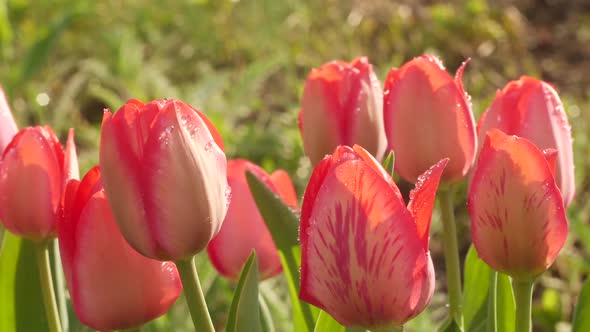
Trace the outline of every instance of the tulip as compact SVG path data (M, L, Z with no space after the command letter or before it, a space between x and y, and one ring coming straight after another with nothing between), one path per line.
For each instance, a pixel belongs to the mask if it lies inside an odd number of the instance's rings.
M258 166L246 160L236 159L228 162L227 174L228 182L232 189L232 197L224 223L219 233L213 238L208 247L208 253L212 263L219 273L232 280L237 280L243 265L248 258L250 252L255 249L259 264L259 275L262 280L275 276L283 270L277 249L253 198L246 177L246 171L250 171L283 199L287 205L297 209L297 200L293 186L286 172L276 172L271 176Z
M473 242L481 259L496 270L509 275L514 279L523 280L534 278L543 272L552 264L565 242L568 228L562 197L551 172L551 168L542 152L531 141L515 136L509 136L497 129L493 129L488 132L480 154L470 188L468 202L471 219L471 230Z
M314 169L303 200L299 235L302 249L300 298L324 310L345 326L376 330L398 327L421 312L430 301L434 288L434 270L428 248L430 220L439 181L448 160L441 160L420 176L406 208L399 190L387 172L368 152L356 144L353 148L343 146L337 147L333 154L324 158Z
M101 175L98 167L93 167L81 181L73 180L69 182L64 196L63 217L58 224L58 233L61 255L67 284L75 312L81 322L96 330L107 331L134 328L166 313L182 292L182 285L175 265L171 262L162 262L144 257L129 246L119 231L112 215L101 181Z
M481 117L478 123L478 131L480 142L484 139L488 129L497 128L510 135L516 135L527 139L534 143L539 149L543 150L548 148L557 150L556 171L556 181L563 197L566 206L573 200L575 190L573 153L571 128L559 97L554 88L546 82L529 77L523 76L517 81L510 81L502 90L497 92L496 96L490 107Z
M58 208L66 179L77 177L78 167L73 138L73 129L69 132L68 142L65 153L56 136L50 127L30 127L22 130L16 135L4 150L0 167L0 218L7 229L17 235L39 242L43 242L56 236L56 223Z
M305 153L311 161L314 166L327 154L331 153L336 146L358 144L364 147L379 160L383 157L386 146L386 140L383 127L383 117L382 90L379 81L366 57L358 57L349 63L338 61L329 62L318 69L313 69L306 80L302 100L301 110L299 114L299 126L303 141Z
M431 55L423 55L408 62L398 69L392 69L388 75L384 89L384 114L385 130L390 150L394 150L396 158L395 171L408 182L415 182L420 174L434 163L443 158L451 158L442 176L442 181L451 182L459 180L467 174L474 160L476 145L475 127L469 98L463 87L462 76L467 61L458 69L454 79L448 74L439 59Z
M18 129L9 106L4 92L0 85L0 154L12 139L15 134L17 133Z
M220 137L215 128L203 114L181 101L172 99L154 101L144 104L136 100L130 100L113 115L107 110L103 117L100 148L100 165L102 170L104 187L116 221L123 235L132 247L147 257L162 260L186 260L205 248L210 240L219 230L226 213L231 191L226 179L226 161Z

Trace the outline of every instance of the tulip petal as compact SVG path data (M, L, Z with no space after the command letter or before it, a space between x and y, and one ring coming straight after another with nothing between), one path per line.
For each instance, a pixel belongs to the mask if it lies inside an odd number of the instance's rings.
M78 160L77 156L75 143L74 138L74 129L70 128L68 135L65 152L64 159L64 183L72 179L80 179Z
M4 92L0 85L0 154L16 134L18 131L18 129L9 106Z
M72 211L74 208L76 194L80 184L79 180L74 179L67 182L62 201L62 212L57 224L57 230L59 239L60 253L62 261L64 273L67 283L71 284L72 280L71 273L71 268L74 254L75 244L75 232L77 223L73 222L72 215Z
M422 241L424 245L424 250L429 251L429 232L431 221L432 211L434 207L436 194L441 176L449 160L447 159L442 159L419 177L415 187L410 193L410 200L407 208L414 219L416 223L419 237Z
M390 74L387 80L384 108L385 129L389 142L389 148L394 150L396 157L395 171L408 181L415 182L420 174L442 158L451 158L443 174L443 181L455 181L465 176L473 162L475 151L475 131L473 117L464 92L444 69L437 58L423 56L415 59Z
M178 274L172 263L151 260L142 256L129 246L118 230L103 192L96 192L87 202L82 212L76 231L76 244L74 261L72 266L73 278L70 290L74 289L73 297L74 307L77 315L83 323L97 330L127 329L140 325L163 314L177 298L182 288Z
M102 170L102 178L109 203L112 208L117 220L124 221L118 223L121 231L132 246L141 253L149 257L156 257L156 246L150 234L148 226L145 221L146 217L143 198L139 190L139 164L129 143L125 141L127 136L122 131L117 129L116 119L107 110L104 114L101 131L101 139L99 152L100 166Z
M424 283L428 282L428 258L417 235L416 226L402 201L397 200L391 186L370 166L359 160L349 160L336 165L326 176L315 198L316 202L309 220L302 219L301 229L302 257L300 298L323 309L345 326L380 327L403 323L423 309L417 307L423 300Z
M259 262L260 280L263 280L276 275L283 270L277 249L253 198L246 179L246 170L251 172L274 191L278 191L271 182L271 178L260 168L247 160L239 159L228 161L227 177L229 185L232 189L232 198L223 224L220 231L211 241L208 246L208 251L211 262L221 274L233 280L237 280L243 266L254 248Z
M272 182L277 190L278 194L288 206L296 210L298 206L298 200L296 192L290 177L286 171L281 169L273 172L270 176Z
M525 139L514 136L508 136L496 129L491 129L488 134L480 155L469 193L468 204L472 219L472 238L480 257L493 268L518 279L530 279L545 271L552 263L565 242L568 228L562 198L543 154L530 142Z
M177 101L171 101L155 118L144 152L141 187L147 213L148 223L157 239L159 258L164 259L172 257L176 259L182 257L187 258L204 249L209 241L219 230L226 213L230 191L226 177L226 159L202 120L192 109ZM194 215L208 216L209 220L199 220L195 227ZM194 199L194 205L186 204L186 197Z
M545 158L549 166L551 172L554 177L555 177L556 171L556 164L558 155L558 151L555 149L547 148L549 149L545 149L542 151Z
M502 90L497 92L496 96L490 107L482 116L478 124L479 141L483 141L488 130L492 128L497 128L508 134L516 135L529 140L542 150L548 148L556 149L558 153L556 164L556 181L562 193L566 206L572 201L575 193L574 168L571 129L561 101L554 88L545 82L529 77L523 76L519 80L509 82Z
M199 116L206 126L209 131L215 142L222 151L224 151L224 143L221 135L212 121L207 118L203 113L198 110L191 107Z
M40 127L24 129L16 135L5 151L0 166L0 206L2 206L1 217L6 228L18 235L35 240L40 240L52 236L55 231L56 213L62 194L61 165L58 161L51 142L47 140ZM30 202L35 202L35 206L31 209Z

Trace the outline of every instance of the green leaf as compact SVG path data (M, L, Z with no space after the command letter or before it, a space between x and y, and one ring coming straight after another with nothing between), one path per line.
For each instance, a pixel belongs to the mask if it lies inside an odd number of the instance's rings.
M273 192L262 182L250 172L246 172L248 182L253 196L269 231L278 250L288 284L292 305L294 330L298 332L308 331L312 332L315 324L314 312L318 312L313 307L299 300L299 272L301 252L298 240L298 218L292 210Z
M479 258L474 247L472 245L466 257L464 273L464 295L463 302L465 326L465 331L470 332L487 332L488 324L489 302L493 303L490 299L490 281L493 270L484 262ZM514 331L515 308L513 292L509 277L503 274L497 273L495 310L496 312L496 331L510 332Z
M490 272L490 268L482 261L478 257L475 249L472 245L467 254L464 269L464 291L463 300L465 331L484 331L486 324L488 295Z
M258 275L258 265L255 252L252 252L241 271L240 276L233 298L229 313L228 321L226 329L227 332L240 332L261 331L260 320L259 302L258 284L259 280Z
M71 12L63 15L62 18L49 27L48 33L38 40L33 45L25 56L22 62L22 73L20 78L22 82L26 82L39 71L42 66L49 56L51 50L57 42L62 33L78 18L83 14L76 12Z
M577 304L575 310L573 321L573 325L572 332L581 332L590 331L590 278L585 281L585 282L580 293Z
M497 287L496 292L497 300L496 304L497 322L497 331L502 332L514 332L515 330L516 308L512 285L510 278L506 274L498 273Z
M449 317L443 324L441 328L440 327L439 332L462 332L461 328L460 328L452 317Z
M27 331L48 331L48 326L43 303L38 270L36 263L35 252L33 243L6 232L0 257L0 288L2 292L0 298L0 331L6 332Z
M327 313L323 311L320 311L315 327L314 332L345 332L346 328L340 324Z
M385 170L386 170L392 177L394 173L395 157L394 152L395 151L391 150L387 157L383 162L382 164Z
M259 294L260 317L261 325L261 331L264 332L275 332L275 329L271 311L263 295Z

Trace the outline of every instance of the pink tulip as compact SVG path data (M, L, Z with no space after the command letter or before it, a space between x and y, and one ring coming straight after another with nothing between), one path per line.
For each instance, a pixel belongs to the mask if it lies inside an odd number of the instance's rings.
M439 59L431 55L424 55L406 63L400 68L391 70L386 81L384 90L384 115L385 129L390 149L394 150L396 159L395 170L406 181L415 182L419 175L440 159L449 158L450 160L442 176L442 181L449 182L460 180L467 174L474 160L476 145L475 127L469 98L463 87L462 76L467 61L458 69L454 80L446 71Z
M63 218L58 224L59 243L66 280L75 312L81 322L96 330L107 331L134 328L166 313L182 292L182 285L175 265L171 262L162 262L144 257L131 248L120 233L114 220L101 181L101 175L98 167L94 167L83 179L81 183L77 180L70 180L64 197Z
M562 198L551 172L551 168L542 152L530 141L516 136L509 136L497 129L491 129L488 133L480 153L469 191L468 204L471 216L471 230L473 242L481 259L496 270L509 275L518 280L530 280L545 271L553 262L566 241L568 227Z
M73 130L71 129L68 137L68 141L65 153L56 136L50 127L30 127L21 130L12 140L4 151L0 165L0 218L7 229L17 235L36 241L42 241L55 237L57 212L66 180L77 177L78 166L73 138Z
M232 189L232 197L227 214L220 232L209 242L208 253L212 263L219 273L232 280L237 280L241 270L251 251L255 249L257 255L261 280L275 276L282 271L281 261L276 247L253 198L246 179L246 171L250 171L262 181L273 191L282 197L286 204L294 208L298 206L292 183L287 174L285 178L281 174L274 178L270 176L262 169L249 161L241 159L235 159L228 162L227 176L228 182Z
M420 176L406 208L399 190L387 172L365 149L355 145L352 149L344 146L337 147L333 155L325 157L314 169L305 194L301 213L300 236L302 254L300 298L324 310L345 326L379 330L401 325L421 312L429 302L434 290L434 271L428 248L430 220L439 181L448 160L441 160Z
M203 114L183 102L172 99L154 101L144 104L136 100L128 101L114 116L107 110L103 119L100 150L100 162L105 190L114 215L123 235L132 247L147 257L163 260L176 260L187 259L205 248L212 237L219 231L227 210L231 190L226 181L226 158L221 148L222 144L219 134Z
M18 131L18 129L9 106L4 92L0 85L0 154L9 143Z
M386 140L383 127L383 119L382 90L379 81L366 57L358 57L349 63L338 61L330 62L317 69L313 69L309 75L305 84L302 100L301 111L299 115L299 125L305 152L314 166L327 154L331 153L336 146L358 144L364 147L379 160L383 157L386 146Z
M481 117L478 124L479 141L482 142L488 130L492 128L497 128L511 135L516 135L527 139L534 143L540 149L556 149L558 153L556 164L556 181L561 191L566 206L573 200L575 190L573 152L571 129L562 104L558 95L554 88L546 82L529 77L523 76L517 81L511 81L502 90L497 92L496 97L489 108Z

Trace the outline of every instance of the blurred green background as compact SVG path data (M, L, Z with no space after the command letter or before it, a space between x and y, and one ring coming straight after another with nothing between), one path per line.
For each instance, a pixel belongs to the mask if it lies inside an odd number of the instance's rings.
M227 156L248 158L269 170L282 167L291 174L301 195L310 172L308 161L304 158L297 126L299 103L304 80L311 69L333 59L349 60L358 55L367 55L382 80L389 70L424 52L439 54L452 73L466 57L472 58L464 77L465 87L472 97L476 118L490 103L495 94L507 81L525 74L545 79L555 85L563 100L573 129L575 149L577 196L568 212L570 219L570 237L556 264L541 280L535 294L534 316L537 331L566 331L581 282L590 272L590 147L590 0L473 0L444 2L432 1L353 1L246 0L230 1L180 0L163 2L154 0L104 1L80 0L0 0L0 78L19 126L48 123L64 138L68 127L75 127L82 171L88 170L98 159L97 148L103 108L117 109L128 99L180 98L203 111L216 124L225 139ZM209 303L219 326L223 326L232 291L229 283L216 277L204 257L199 257ZM440 291L426 313L408 327L408 331L429 331L444 315L444 273L438 273L437 282ZM288 330L288 310L283 306L286 296L280 278L262 284L264 292L285 324L278 331ZM191 324L180 300L172 313L149 326L150 331L182 330ZM433 224L432 249L438 271L443 269L436 215ZM463 251L468 247L467 216L463 199L458 197L457 210L464 234ZM83 329L75 324L74 331Z

